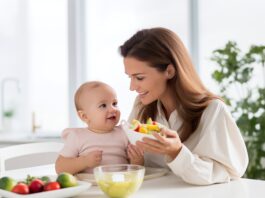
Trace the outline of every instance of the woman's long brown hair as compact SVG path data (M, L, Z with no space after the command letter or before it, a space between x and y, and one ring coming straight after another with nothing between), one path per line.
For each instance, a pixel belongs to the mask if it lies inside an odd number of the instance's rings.
M168 82L168 86L174 90L175 90L176 106L177 111L183 120L183 123L179 131L180 137L182 141L187 140L190 135L196 130L199 124L203 111L207 107L211 100L219 97L208 91L204 86L196 72L188 53L182 42L174 32L164 28L154 28L148 29L140 30L124 43L120 48L120 52L123 57L132 57L145 62L149 63L150 66L157 69L158 71L162 72L166 70L168 65L172 64L176 71L174 78L170 79ZM157 113L157 101L155 101L150 104L142 105L139 101L140 109L137 119L144 121L149 117L155 120Z

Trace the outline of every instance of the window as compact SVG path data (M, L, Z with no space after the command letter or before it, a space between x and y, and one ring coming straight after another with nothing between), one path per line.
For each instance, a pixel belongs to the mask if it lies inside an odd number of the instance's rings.
M68 53L67 38L67 0L59 0L55 1L51 0L30 0L28 3L28 16L29 48L29 78L28 82L29 88L29 109L31 112L35 112L37 125L41 125L41 131L52 131L61 132L62 129L68 126L68 80L68 66L67 57Z
M5 111L12 108L15 112L10 125L6 126L2 120L0 127L3 131L15 130L20 132L25 131L30 132L32 124L32 114L34 111L36 118L36 124L41 126L41 131L48 132L55 131L58 133L68 125L68 97L67 93L68 87L67 38L67 0L26 0L22 1L18 0L11 0L9 1L0 1L0 28L1 26L0 47L0 63L1 67L0 78L4 93L1 98L3 105L1 111ZM21 91L18 94L14 82L18 82Z
M95 1L86 1L85 11L86 15L86 57L86 80L101 80L110 84L116 89L118 96L122 119L127 119L131 110L133 102L135 98L135 93L129 91L129 78L125 75L123 65L123 60L118 51L118 47L122 44L138 30L145 28L157 27L158 26L169 28L177 33L188 47L188 30L189 26L188 15L188 1L174 0L167 0L163 1L155 0L138 0L128 1L118 0L112 1L99 0Z
M257 0L243 0L245 1L238 0L228 1L230 0L219 1L203 0L199 2L199 8L200 46L200 74L204 82L209 88L215 92L218 92L218 86L212 81L211 74L214 69L214 63L210 61L210 57L214 49L223 47L229 40L237 42L240 49L247 50L252 44L259 45L264 44L265 24L263 20L265 16L264 10L265 2ZM256 77L262 79L261 73Z

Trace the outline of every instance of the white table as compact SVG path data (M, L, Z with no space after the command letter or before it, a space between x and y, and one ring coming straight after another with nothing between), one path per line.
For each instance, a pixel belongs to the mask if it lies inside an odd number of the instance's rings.
M198 186L190 185L184 182L173 174L167 174L169 175L157 178L144 181L141 187L138 192L134 194L131 198L167 198L171 197L182 198L234 198L265 198L265 181L258 180L242 179L223 184L218 184L207 186ZM5 172L7 173L5 174L14 178L25 178L29 174L33 176L51 175L55 175L54 165L45 165L47 166L42 166L31 168L13 170ZM94 186L86 192L77 196L80 198L102 198L106 197L100 190L97 186Z

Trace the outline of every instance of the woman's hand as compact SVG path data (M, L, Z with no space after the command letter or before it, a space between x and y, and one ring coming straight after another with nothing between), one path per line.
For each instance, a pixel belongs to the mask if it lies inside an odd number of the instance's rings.
M127 148L127 154L129 158L130 162L130 164L143 165L144 165L144 151L140 148L132 144L129 144Z
M156 140L149 138L144 137L143 140L144 141L137 141L136 144L138 146L144 150L150 152L160 154L164 154L169 156L173 159L175 159L182 147L182 144L180 139L176 131L173 131L166 128L162 128L164 129L161 129L161 133L165 136L162 136L154 131L153 135L156 139Z

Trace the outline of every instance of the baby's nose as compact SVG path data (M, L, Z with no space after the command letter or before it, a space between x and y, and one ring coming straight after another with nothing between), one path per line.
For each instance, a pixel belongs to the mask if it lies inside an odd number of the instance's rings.
M116 113L118 110L119 109L115 106L112 106L110 109L111 113Z

